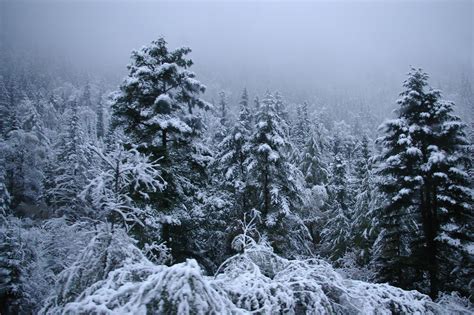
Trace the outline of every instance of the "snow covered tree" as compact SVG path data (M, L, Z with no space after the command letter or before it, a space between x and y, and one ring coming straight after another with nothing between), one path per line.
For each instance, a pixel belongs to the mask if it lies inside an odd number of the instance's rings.
M328 177L328 172L327 167L322 156L321 151L317 143L317 141L313 132L310 132L308 135L307 141L302 152L300 168L303 175L305 179L306 185L310 188L316 185L323 185L327 183Z
M0 311L4 314L22 314L31 312L31 301L32 297L28 294L28 264L31 260L32 256L31 250L23 238L23 231L20 221L10 216L5 220L0 220Z
M307 231L297 212L301 202L302 176L295 166L287 161L285 153L289 145L284 123L277 113L273 96L268 91L256 116L257 124L251 140L252 146L252 154L249 164L250 177L252 180L251 184L257 194L255 200L255 208L262 213L263 227L270 237L278 251L282 251L285 246L293 248L297 245L286 243L293 241L302 243L307 235ZM289 236L295 233L299 236Z
M126 133L130 135L135 142L145 144L153 150L161 149L164 156L169 142L174 141L185 140L200 127L200 119L193 111L200 108L208 108L211 106L198 96L205 91L205 86L195 79L195 74L187 69L194 63L190 59L186 59L186 55L192 51L188 48L180 48L170 51L165 40L161 38L140 50L132 52L132 63L128 66L129 74L120 87L120 91L116 95L112 107L116 125L124 127Z
M247 90L244 89L240 103L240 107L239 116L233 127L231 132L221 141L217 148L218 152L214 164L224 181L222 186L231 192L237 203L237 210L239 219L243 213L249 210L250 203L249 198L250 194L248 184L248 174L247 167L251 152L251 130L252 132L251 116L249 108Z
M346 163L338 149L336 147L334 160L332 166L331 179L328 185L329 204L328 209L325 214L326 216L326 222L321 234L323 250L331 259L336 260L344 256L350 244L350 235L351 213L348 188L347 183L348 180Z
M105 119L104 115L105 115L104 105L104 101L100 98L98 103L96 112L97 118L96 130L97 134L97 139L103 139L105 136L106 132Z
M84 88L82 94L80 98L80 106L92 109L91 89L91 88L89 83L87 83Z
M230 128L228 101L226 94L223 90L219 94L219 102L213 114L215 115L215 123L211 126L214 130L213 129L214 136L213 141L215 145L219 145L222 140L227 136Z
M354 192L353 213L353 218L351 224L351 233L353 249L356 255L357 261L360 265L367 265L371 256L371 251L374 240L375 230L373 219L377 208L379 200L377 197L377 188L375 178L375 174L373 170L373 164L371 152L369 144L369 138L365 135L363 135L356 152L354 167L353 178L351 185L353 186L352 191Z
M68 124L66 132L60 140L57 158L57 166L54 172L54 183L49 192L53 204L60 213L73 217L88 215L83 211L86 210L82 206L82 202L78 196L85 186L87 182L89 170L89 161L88 153L84 148L85 144L82 130L79 124L79 119L77 106L77 102L72 102L71 107L67 113L68 120Z
M8 122L9 112L11 110L10 105L9 98L9 94L6 87L6 81L0 74L0 129L0 135L3 136L6 134L7 126Z
M45 156L46 141L42 132L41 125L38 121L37 113L35 110L31 101L26 100L21 103L22 118L15 108L12 113L13 121L2 148L5 164L5 184L11 196L11 208L17 208L21 203L24 211L30 211L29 207L37 204L42 197L43 193L43 167Z
M6 154L5 142L2 140L0 140L0 223L2 218L9 214L11 198L6 185L6 181L5 174L6 176L5 159L5 152Z
M82 198L88 201L97 219L119 224L129 228L136 226L145 227L145 224L156 229L159 225L156 221L159 216L146 206L146 202L149 198L149 192L154 192L163 190L166 184L161 178L160 174L159 165L155 162L151 162L148 157L140 153L135 149L124 150L122 144L117 143L114 149L109 152L105 153L97 147L91 145L87 148L100 157L99 166L94 176L85 187L81 194Z
M442 101L440 91L426 88L428 75L420 69L412 69L403 85L405 89L400 95L398 114L398 119L387 122L384 126L386 135L379 140L383 144L381 174L385 177L381 187L388 196L387 204L380 213L382 232L385 236L381 237L385 252L381 256L382 268L381 273L382 279L397 283L406 270L407 262L419 273L426 272L429 282L429 294L435 298L440 290L460 290L466 293L467 284L459 287L460 282L466 282L465 277L473 274L472 262L473 224L472 191L469 186L469 177L463 169L464 161L469 158L463 149L467 144L464 131L464 124L453 113L453 103ZM410 259L402 264L399 258L402 247L411 246L404 252ZM402 239L407 237L407 231L412 243L404 244ZM464 275L458 275L456 271L463 265ZM412 229L403 228L414 221L415 225ZM389 248L398 251L398 255L390 252Z
M308 108L308 104L306 101L301 104L298 104L296 110L296 121L294 127L292 131L292 137L295 143L300 150L303 150L303 148L308 141L308 137L311 133L311 124L309 118Z
M114 126L122 128L130 140L128 146L137 145L137 150L150 155L153 160L159 159L162 170L161 176L167 183L165 190L150 195L149 205L162 212L162 238L172 246L174 253L183 252L190 243L183 230L192 228L184 225L197 223L192 211L198 201L196 197L200 195L200 189L207 181L206 169L210 159L210 151L196 139L204 127L199 110L207 110L212 106L199 97L206 89L189 69L193 63L185 57L191 52L189 48L168 49L166 41L161 38L140 50L132 52L132 61L128 68L129 73L116 94L112 105Z

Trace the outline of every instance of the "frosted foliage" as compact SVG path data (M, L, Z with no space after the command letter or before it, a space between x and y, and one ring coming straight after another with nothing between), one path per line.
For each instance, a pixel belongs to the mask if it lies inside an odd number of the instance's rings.
M65 313L125 314L230 314L235 308L225 295L219 294L211 282L203 276L200 268L195 260L187 260L186 262L169 267L161 265L157 266L145 261L135 264L131 264L111 272L108 278L93 285L82 294L77 301L69 304L64 309Z
M43 310L44 313L54 313L58 310L58 306L73 301L87 288L98 281L105 279L110 272L127 264L147 260L140 250L134 245L134 241L121 229L110 230L108 227L103 227L103 230L97 233L79 255L76 261L68 268L63 271L59 274L56 286L55 298L51 299Z
M373 284L361 281L345 279L326 262L318 259L302 260L288 260L275 255L268 245L251 242L242 253L231 257L224 262L214 277L204 276L196 260L190 260L170 267L154 264L139 254L109 273L106 277L90 285L68 303L62 306L49 309L49 313L86 314L219 314L272 314L276 313L297 314L436 314L445 314L449 312L469 313L469 302L455 296L442 298L440 303L433 302L429 297L416 291L407 291L384 284ZM129 250L116 250L122 253L132 253L138 251L131 242L124 239L122 245Z
M129 225L137 224L144 225L143 220L150 219L149 211L138 206L133 200L132 193L138 194L142 199L146 200L150 199L148 193L155 192L163 190L166 184L161 177L158 163L150 161L150 158L140 153L134 148L125 150L121 144L117 144L109 153L104 153L98 148L91 146L90 148L100 157L103 167L87 185L80 195L83 199L89 201L90 205L97 213L97 217L103 219L113 213L117 214L121 219L124 224Z

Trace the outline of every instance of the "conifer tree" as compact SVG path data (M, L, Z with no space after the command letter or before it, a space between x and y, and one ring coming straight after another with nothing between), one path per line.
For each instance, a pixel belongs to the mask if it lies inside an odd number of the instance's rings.
M328 178L328 174L327 167L323 159L320 148L318 146L314 133L311 132L307 141L304 147L302 154L300 168L303 175L305 179L306 185L310 188L316 185L323 185L327 183Z
M232 132L222 140L218 147L218 151L215 162L216 168L222 177L224 181L223 187L231 192L237 203L237 218L241 218L244 213L249 210L250 202L249 198L248 175L247 168L251 152L251 133L252 129L251 122L251 116L249 108L247 91L245 88L241 98L240 105L239 116L233 127Z
M441 92L427 87L428 75L420 69L412 69L403 85L405 89L400 95L398 114L398 119L387 122L384 126L386 135L379 140L383 145L381 173L385 177L381 187L388 197L387 203L380 213L380 218L382 230L381 245L385 247L378 259L382 267L379 277L394 283L399 284L402 277L407 274L407 265L414 269L415 275L424 272L429 279L429 292L432 297L436 297L440 289L450 289L465 290L459 283L465 282L466 275L472 275L473 268L467 267L472 260L473 224L472 191L469 186L469 177L464 170L465 160L469 158L463 149L467 143L464 131L464 124L453 113L453 103L441 101ZM455 274L462 264L465 275ZM405 228L409 222L415 222L415 226L410 229ZM407 259L400 261L402 249ZM411 239L407 241L407 234Z
M326 213L326 222L321 233L322 242L324 251L332 260L336 260L344 256L348 248L350 241L350 232L351 213L348 188L347 183L348 179L347 174L347 166L342 154L339 150L338 145L336 141L334 152L335 156L332 165L331 179L328 185L329 202L328 209Z
M6 83L4 78L0 75L0 135L5 137L8 123L8 121L10 105L8 92L5 83Z
M217 114L219 121L219 122L216 128L219 129L215 131L215 141L218 145L227 135L227 133L229 128L228 105L227 97L225 92L221 91L219 94L219 102L217 110Z
M293 251L297 245L287 243L293 241L301 242L307 235L307 231L297 211L301 202L301 173L286 159L285 152L289 145L284 123L277 113L273 96L268 91L256 115L256 128L252 136L252 155L249 165L250 175L254 189L257 193L255 208L261 212L263 223L263 228L270 236L277 250L282 251L284 247L294 246ZM291 233L299 234L300 239L296 236L292 238Z
M103 100L101 99L100 98L97 107L97 114L96 112L97 118L96 130L97 134L97 139L103 139L105 136L105 130L106 130L105 126L104 107Z
M87 153L84 149L83 132L80 127L78 113L77 104L74 100L68 113L68 126L66 132L59 143L57 159L58 164L54 172L55 176L54 184L49 193L52 202L61 214L66 214L74 218L80 216L86 215L84 207L81 207L81 201L78 197L86 184L89 171L89 161Z
M370 257L374 239L375 229L373 225L373 218L378 205L377 190L375 182L375 174L373 170L373 165L369 143L369 139L367 135L363 135L358 147L355 158L353 180L351 184L353 186L352 190L355 196L353 204L353 219L351 223L351 230L353 249L356 253L356 257L360 265L368 265Z
M308 107L308 103L303 101L303 104L299 104L297 107L296 123L293 131L293 135L294 141L297 146L301 151L303 148L308 142L308 137L311 131L311 125L309 120Z
M194 73L189 70L193 63L191 59L185 57L191 52L189 48L168 49L166 41L161 38L138 51L132 53L132 61L128 68L129 73L117 92L112 105L114 126L122 128L130 140L128 145L137 144L137 149L159 161L162 171L161 175L167 183L166 189L150 195L150 206L156 211L163 225L161 238L172 247L174 258L188 250L192 240L187 239L182 231L192 229L199 221L192 215L192 211L200 202L198 197L202 195L200 190L207 182L206 171L210 158L210 151L197 140L204 126L199 111L210 109L211 105L200 98L206 87L196 79Z

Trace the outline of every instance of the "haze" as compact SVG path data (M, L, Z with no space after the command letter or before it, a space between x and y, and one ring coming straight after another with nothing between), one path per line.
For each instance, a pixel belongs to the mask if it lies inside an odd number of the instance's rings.
M161 36L165 37L171 47L188 46L193 50L191 56L195 63L193 69L208 87L210 98L221 88L236 96L245 85L253 92L262 94L266 89L279 90L289 99L296 102L305 99L317 99L328 93L339 98L349 95L353 98L362 95L367 99L377 93L392 102L396 97L405 74L411 65L424 68L431 76L433 85L448 91L463 78L468 78L472 86L473 60L473 1L415 2L385 2L381 1L341 2L199 1L144 1L140 2L132 1L7 1L2 3L1 15L4 43L14 49L25 48L43 54L62 58L96 75L112 73L118 82L125 74L131 50L138 48Z

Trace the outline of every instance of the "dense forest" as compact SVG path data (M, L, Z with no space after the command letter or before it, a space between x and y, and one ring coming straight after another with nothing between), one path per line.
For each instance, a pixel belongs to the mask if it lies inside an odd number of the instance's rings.
M409 66L405 81L399 83L399 99L392 102L393 115L386 114L385 120L362 106L342 121L330 103L294 102L269 86L267 92L259 94L244 86L230 98L227 90L209 94L193 68L190 48L171 48L162 37L132 53L126 76L120 84L68 69L58 61L54 66L4 49L0 57L0 314L125 314L163 313L196 314L246 313L373 314L405 313L466 314L473 312L474 287L473 124L473 90L469 80L451 92L458 104L445 99L442 92L432 87L426 71Z

